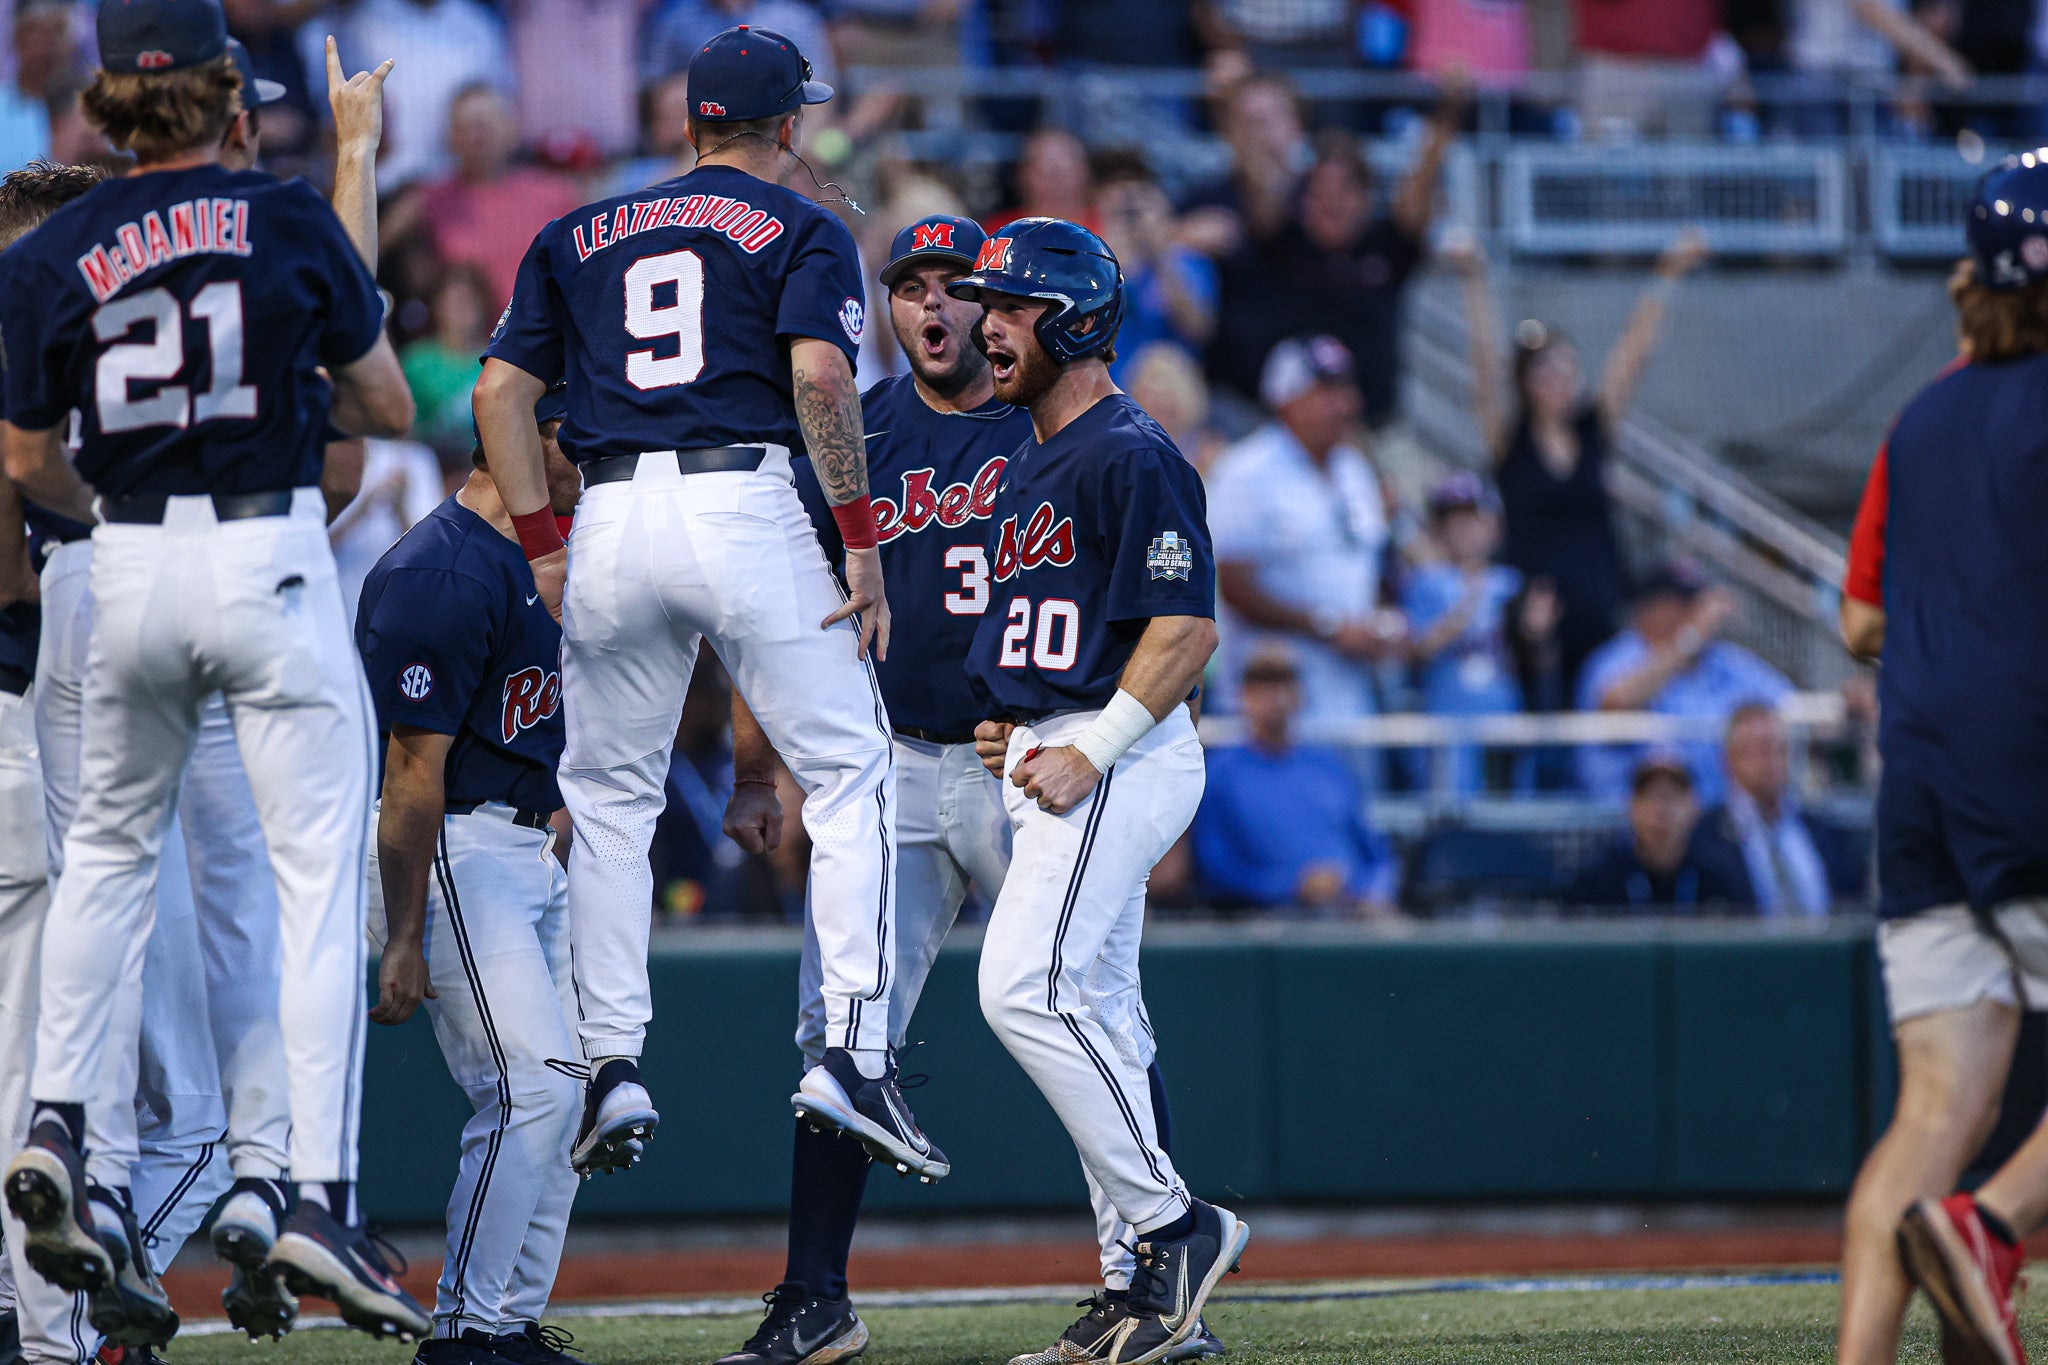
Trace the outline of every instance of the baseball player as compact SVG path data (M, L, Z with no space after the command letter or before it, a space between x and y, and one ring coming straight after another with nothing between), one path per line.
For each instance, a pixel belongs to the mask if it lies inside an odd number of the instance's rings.
M826 1018L826 1055L805 1081L816 1121L857 1129L864 1143L924 1176L944 1175L944 1158L918 1130L895 1084L888 1039L894 946L895 803L889 726L866 654L887 652L888 620L852 365L864 328L862 283L851 234L829 211L784 187L805 106L830 98L792 42L770 30L739 27L714 36L692 62L690 135L700 159L689 175L594 204L546 227L533 242L475 392L475 410L492 473L547 602L561 601L566 742L559 780L578 838L569 891L583 1048L593 1073L573 1160L580 1171L623 1167L659 1121L637 1069L650 1010L646 957L653 899L648 850L682 701L700 639L710 641L806 793L805 822L813 840L810 916L819 940ZM570 399L560 441L586 485L567 552L550 513L531 405L565 375ZM847 545L848 597L830 575L790 478L790 448L807 448Z
M1878 661L1881 771L1876 814L1881 960L1900 1067L1895 1116L1859 1172L1845 1218L1839 1359L1852 1365L1894 1361L1912 1285L1924 1288L1941 1318L1944 1360L2018 1365L2025 1360L2012 1298L2026 1256L2020 1241L2048 1219L2048 1140L2039 1131L1973 1195L1954 1190L1997 1121L2023 1013L2048 1003L2048 807L2040 798L2048 763L2048 714L2042 669L2048 662L2048 627L2039 608L2048 555L2038 530L2048 509L2048 157L2048 153L2009 156L1980 180L1966 218L1969 253L1949 279L1962 356L1902 409L1871 470L1854 528L1842 604L1843 635L1853 652Z
M75 1288L101 1288L120 1272L85 1206L84 1115L104 1053L137 1045L113 1012L124 978L102 970L109 945L130 961L148 935L149 893L175 797L210 693L223 693L254 796L280 899L280 1024L290 1076L290 1165L301 1196L267 1262L293 1291L333 1298L349 1322L377 1333L418 1334L430 1323L390 1277L354 1203L361 1032L362 889L373 738L359 664L348 644L317 484L328 407L344 430L395 435L411 422L411 400L381 327L382 302L332 211L305 187L223 164L222 139L241 113L240 85L219 8L206 0L134 0L99 13L101 68L81 102L90 121L138 158L138 175L96 186L0 261L0 335L7 347L6 467L26 496L74 518L97 512L90 586L96 605L87 666L79 797L45 934L31 1138L7 1171L6 1196L51 1275ZM59 425L73 408L81 418L76 470L64 457ZM15 542L20 523L10 518L0 541Z
M1012 865L993 906L980 963L980 995L986 1019L1053 1106L1075 1142L1089 1176L1130 1232L1136 1265L1125 1300L1095 1305L1037 1359L1140 1365L1162 1359L1196 1335L1206 1297L1243 1250L1249 1231L1232 1213L1191 1197L1163 1147L1142 1059L1121 1048L1092 978L1105 958L1135 962L1149 871L1190 823L1204 784L1204 761L1189 701L1214 646L1214 567L1201 480L1161 428L1115 388L1106 371L1121 311L1121 275L1112 252L1091 231L1057 219L1014 221L981 245L973 272L947 285L949 294L984 305L977 343L990 362L996 397L1030 411L1034 435L1011 458L995 496L987 542L991 597L968 652L968 677L989 718L976 728L978 748L1001 776L1013 834Z
M478 447L468 482L380 557L365 582L355 628L385 744L377 843L369 865L372 931L383 951L374 1021L399 1025L424 1000L449 1070L473 1103L450 1204L433 1337L421 1344L417 1360L442 1365L506 1356L525 1365L562 1365L566 1358L538 1325L554 1281L578 1178L567 1162L579 1113L581 1067L569 964L567 882L550 821L562 805L555 775L563 743L559 667L561 629L543 605ZM557 389L533 413L546 450L550 506L566 517L581 491L576 471L553 441L565 407Z
M176 1316L155 1277L146 1243L176 1250L227 1184L226 1164L213 1159L224 1121L214 1047L206 1029L206 982L195 930L193 883L175 821L142 968L143 993L131 988L118 995L116 1027L141 1029L140 1054L109 1049L101 1082L103 1100L89 1107L90 1174L98 1227L121 1271L84 1304L29 1269L25 1231L10 1217L9 1250L18 1261L11 1298L19 1302L22 1350L31 1360L74 1360L92 1352L102 1331L121 1344L156 1344L175 1330ZM29 506L23 508L32 537L32 561L42 564L41 611L22 603L3 614L41 627L20 656L31 673L37 818L7 823L9 851L60 873L63 836L77 798L78 712L91 603L82 582L89 555L88 527ZM9 1097L1 1108L14 1147L27 1137L43 905L11 898L1 931L11 972L0 998L0 1083ZM87 168L35 166L7 177L4 237L10 239L99 181L101 173ZM221 900L275 902L239 876L237 835L261 842L242 781L242 806L205 811L209 832L232 841L205 886ZM216 783L199 780L188 786L185 805L196 810ZM229 734L225 770L241 781Z
M883 558L901 631L876 672L895 733L898 809L898 914L890 1044L900 1048L929 971L972 882L990 897L1000 890L1009 862L1010 829L1000 787L974 751L973 729L982 712L961 665L990 594L985 527L1007 459L1031 434L1028 414L994 398L988 363L971 341L982 310L944 291L972 265L985 234L972 220L935 214L899 231L879 279L888 291L891 327L910 365L909 375L882 380L862 396L867 450ZM866 1149L799 1121L794 1136L788 1268L754 1337L719 1365L820 1365L864 1350L868 1333L846 1296L848 1255L871 1162ZM773 788L773 750L738 696L734 696L735 784L726 830L757 853L780 842L781 808ZM1139 1065L1149 1065L1151 1048L1133 956L1091 974L1105 1021ZM810 1067L823 1053L824 1013L815 936L806 935L797 1041ZM797 483L830 561L841 557L835 523L808 463L798 462ZM1129 1253L1104 1233L1104 1304L1127 1297L1131 1267ZM1208 1355L1221 1345L1195 1338L1182 1348ZM1111 1209L1105 1227L1121 1228Z

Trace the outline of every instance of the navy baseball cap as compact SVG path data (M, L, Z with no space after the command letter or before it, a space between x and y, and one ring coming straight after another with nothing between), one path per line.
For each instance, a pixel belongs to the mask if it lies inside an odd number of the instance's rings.
M899 230L892 242L889 260L879 273L879 281L886 287L892 287L901 274L912 266L927 261L956 261L971 270L986 235L980 225L971 218L933 213Z
M687 71L691 116L703 122L734 122L768 118L831 99L833 87L812 79L812 67L790 39L770 29L742 25L717 34L698 53Z
M97 13L97 40L102 67L109 72L155 74L202 65L220 57L229 43L220 0L102 0Z
M225 47L241 77L244 96L243 103L245 109L277 101L285 97L287 90L282 84L258 77L249 53L242 43L230 36Z

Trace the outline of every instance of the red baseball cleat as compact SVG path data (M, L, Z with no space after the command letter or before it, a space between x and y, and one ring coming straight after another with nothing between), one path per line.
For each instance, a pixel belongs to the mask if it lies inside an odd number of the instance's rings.
M1995 1239L1985 1227L1973 1197L1959 1193L1944 1200L1920 1199L1906 1211L1897 1235L1902 1261L1911 1280L1928 1295L1942 1323L1942 1356L1947 1365L2025 1365L2027 1358L2019 1336L2012 1297L2024 1259L2024 1248Z

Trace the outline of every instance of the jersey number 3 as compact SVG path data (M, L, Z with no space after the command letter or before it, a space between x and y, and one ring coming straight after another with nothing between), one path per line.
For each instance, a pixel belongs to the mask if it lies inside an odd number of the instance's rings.
M704 263L696 251L685 249L638 259L624 273L624 326L631 336L644 342L674 337L676 354L663 356L653 348L626 352L626 378L638 389L645 391L685 385L698 378L704 367L703 305L705 289Z
M91 317L96 340L110 344L96 362L94 388L96 412L102 434L115 434L157 426L181 427L216 419L253 419L259 414L256 388L243 383L244 320L241 284L237 281L215 281L200 289L187 309L164 287L151 288L103 305ZM186 313L207 327L211 360L211 386L195 395L189 385L166 383L186 372L184 336ZM126 340L139 325L153 328L149 340ZM135 397L131 384L159 384L148 396Z

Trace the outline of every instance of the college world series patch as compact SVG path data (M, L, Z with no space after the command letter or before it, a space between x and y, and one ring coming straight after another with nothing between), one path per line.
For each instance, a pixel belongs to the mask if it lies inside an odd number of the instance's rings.
M1151 579L1189 580L1194 563L1194 554L1188 543L1175 531L1166 531L1150 543L1146 563Z

